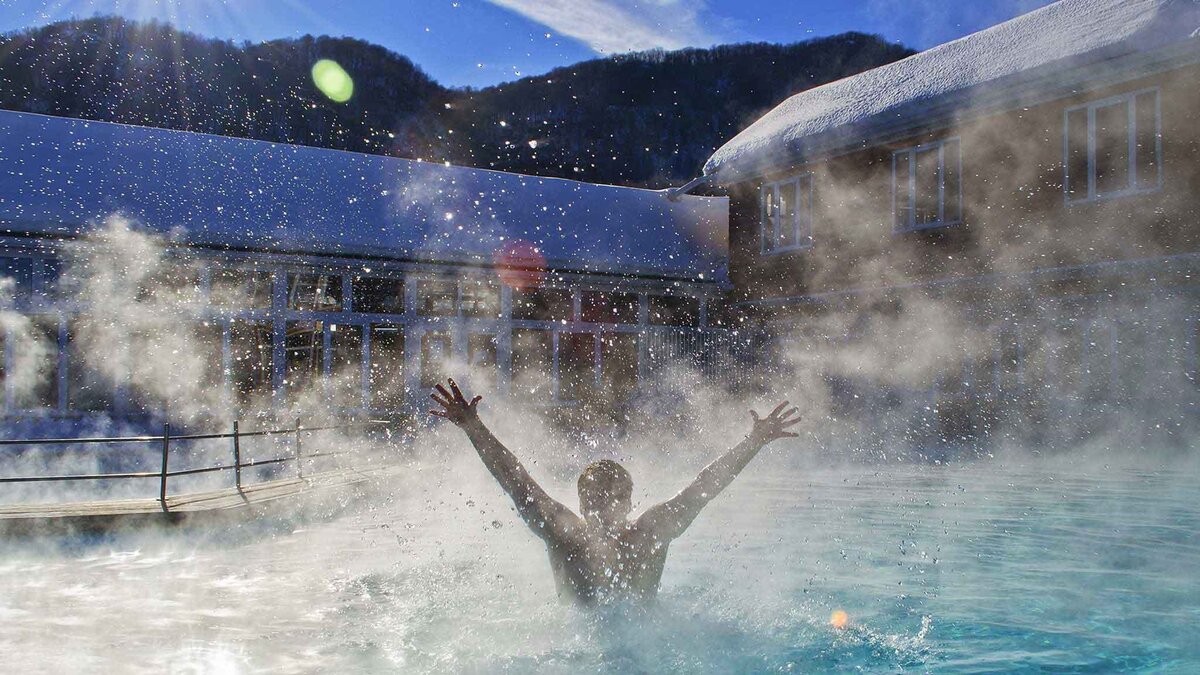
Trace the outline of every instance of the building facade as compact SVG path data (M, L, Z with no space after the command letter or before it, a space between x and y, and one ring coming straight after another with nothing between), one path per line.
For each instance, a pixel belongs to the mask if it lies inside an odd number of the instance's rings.
M27 354L38 353L34 386L6 379L4 407L9 416L171 415L171 386L138 387L138 362L175 343L193 353L180 357L179 376L224 393L222 417L291 409L307 396L343 413L389 414L424 409L428 388L450 374L468 382L474 391L510 395L546 408L619 407L652 379L656 365L684 345L718 338L708 307L723 293L727 204L724 199L696 198L674 203L660 193L171 131L0 112L0 246L5 276L13 279L11 311L30 320L35 339L51 349L35 353L9 334L3 366L11 374ZM111 277L132 285L123 304L138 306L141 316L105 306L114 286L92 287ZM157 242L150 260L119 242L125 232ZM102 366L107 358L128 362L129 377ZM111 335L111 345L97 345L95 335ZM146 314L166 314L164 327ZM92 336L81 347L76 335Z
M1197 420L1200 230L1200 9L1194 2L1068 0L879 69L795 95L717 151L706 167L706 179L731 196L730 268L735 316L767 327L783 344L831 355L861 347L876 381L887 383L867 395L844 366L829 374L835 389L860 401L857 410L884 410L907 399L908 420L943 438L986 434L1003 410L1032 427L1069 416L1079 428L1100 428L1134 405L1144 425L1180 428ZM927 364L902 378L878 377L879 360L898 372L908 362Z

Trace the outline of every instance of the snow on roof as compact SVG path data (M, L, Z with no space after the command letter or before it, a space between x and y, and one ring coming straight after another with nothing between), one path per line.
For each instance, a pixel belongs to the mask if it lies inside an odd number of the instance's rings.
M1004 23L878 68L794 95L718 149L708 161L703 172L721 182L731 182L788 161L805 146L836 137L856 143L864 139L863 130L873 124L892 124L906 117L928 114L928 105L972 88L1006 82L1072 65L1081 65L1128 53L1149 50L1200 37L1200 0L1063 0Z
M0 111L0 233L78 234L118 212L158 232L182 228L187 243L318 254L380 255L405 260L445 262L490 262L495 252L516 238L534 243L554 268L689 278L720 279L726 266L727 199L694 197L671 203L666 193L448 166L393 158L176 131Z

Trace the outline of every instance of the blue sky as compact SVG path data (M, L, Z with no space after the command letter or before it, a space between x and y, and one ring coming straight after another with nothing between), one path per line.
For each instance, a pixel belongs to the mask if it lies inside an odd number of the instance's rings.
M484 86L610 53L659 47L668 49L747 41L790 42L852 30L877 33L920 49L973 32L1044 5L1048 0L235 0L0 0L0 32L22 28L64 18L109 14L170 20L181 28L209 36L252 41L307 34L347 35L377 43L410 57L435 79L449 86Z

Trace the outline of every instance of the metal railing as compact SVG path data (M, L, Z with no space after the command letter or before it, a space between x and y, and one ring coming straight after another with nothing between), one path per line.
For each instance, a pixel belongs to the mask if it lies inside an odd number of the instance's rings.
M243 469L247 468L296 463L296 478L304 478L302 461L348 454L349 451L332 451L303 454L302 434L359 428L379 427L398 424L395 420L375 420L328 426L304 427L298 418L294 427L243 432L235 420L232 433L217 433L172 435L169 424L163 424L163 434L141 436L27 439L0 439L0 447L22 445L36 448L59 445L114 444L134 443L161 444L161 467L159 471L143 471L10 477L0 476L0 484L64 481L83 481L157 478L160 482L158 499L164 512L168 510L168 478L228 471L234 471L236 489L241 492L243 488ZM231 439L233 463L171 470L169 466L172 442L210 440ZM241 445L243 439L256 437L292 438L292 455L263 459L243 459Z

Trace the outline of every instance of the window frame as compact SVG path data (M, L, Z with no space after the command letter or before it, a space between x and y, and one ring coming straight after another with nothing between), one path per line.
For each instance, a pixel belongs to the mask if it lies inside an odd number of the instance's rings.
M810 249L813 247L813 173L805 172L782 180L763 183L759 191L759 214L760 254L765 256ZM781 187L795 185L797 194L807 182L807 199L805 203L807 214L807 222L804 218L804 211L797 209L793 225L794 243L788 246L779 246L781 231L778 220L772 221L768 215L768 194L778 201ZM768 240L768 225L772 231Z
M958 135L938 140L897 149L892 151L892 173L891 188L892 204L891 217L894 233L902 233L961 225L963 221L963 196L962 141ZM918 153L935 148L938 153L938 174L939 178L938 193L938 220L927 223L916 223L916 210L913 206L917 198L916 174L915 165ZM958 182L958 213L955 219L946 219L946 195L945 184L946 168L945 145L949 143L955 143L958 150L956 159ZM898 158L905 154L909 163L906 195L910 204L906 225L900 226L897 222L897 212L899 195L897 170L899 165Z
M1136 195L1153 193L1162 189L1164 182L1164 169L1161 96L1160 87L1150 87L1091 101L1066 108L1063 113L1063 184L1064 202L1067 207ZM1119 191L1098 193L1096 182L1096 113L1098 109L1110 107L1122 103L1126 105L1128 118L1127 135L1128 147L1127 187ZM1155 147L1157 175L1153 187L1139 187L1137 139L1138 135L1136 102L1139 96L1153 94L1155 106ZM1087 196L1072 198L1071 191L1070 159L1071 143L1069 123L1071 113L1085 109L1087 116Z

